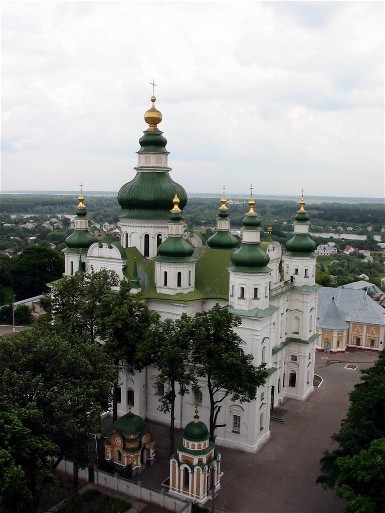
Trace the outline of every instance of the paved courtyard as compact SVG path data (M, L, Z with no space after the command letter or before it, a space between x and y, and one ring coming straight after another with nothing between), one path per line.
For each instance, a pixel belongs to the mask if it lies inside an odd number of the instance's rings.
M222 488L215 501L215 510L238 513L345 513L344 502L336 498L333 491L325 490L315 482L319 472L319 461L324 451L333 447L330 436L339 429L341 421L345 416L349 403L349 393L360 378L360 370L371 366L376 359L376 353L351 352L341 355L328 355L316 353L316 373L324 379L322 385L314 391L307 401L286 400L284 408L292 409L294 413L285 424L271 422L271 438L257 454L250 454L221 447L223 468ZM161 482L168 476L168 429L163 426L148 423L156 440L157 448L157 460L153 467L146 470L137 478L146 486L159 490ZM352 362L357 363L359 367L355 370L346 369L345 365ZM211 500L206 504L211 509Z

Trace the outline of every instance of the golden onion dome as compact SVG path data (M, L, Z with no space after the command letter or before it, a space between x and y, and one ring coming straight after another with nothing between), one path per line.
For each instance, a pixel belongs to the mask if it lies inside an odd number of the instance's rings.
M162 121L162 116L161 112L156 109L155 106L156 97L152 95L151 99L152 105L150 109L145 112L144 117L145 122L149 125L148 131L149 130L153 131L157 129L157 125Z

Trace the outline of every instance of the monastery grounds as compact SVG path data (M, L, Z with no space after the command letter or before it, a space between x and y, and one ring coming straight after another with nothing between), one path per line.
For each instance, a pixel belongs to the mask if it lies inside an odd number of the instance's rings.
M319 472L319 461L324 451L334 448L330 436L339 430L341 421L345 417L349 404L349 393L360 379L360 370L372 366L378 356L374 353L354 351L336 355L316 353L316 364L315 373L321 376L324 381L306 401L287 400L283 406L295 413L283 424L270 422L271 438L256 454L252 454L221 447L223 476L221 480L221 489L215 500L215 510L219 512L240 513L345 513L345 502L335 497L334 490L325 490L315 482ZM134 480L158 491L160 484L169 474L168 443L168 427L157 424L147 423L156 441L156 460L152 469L147 469ZM345 369L347 363L357 363L357 370ZM204 505L211 510L211 500ZM180 439L181 433L179 430L177 443Z

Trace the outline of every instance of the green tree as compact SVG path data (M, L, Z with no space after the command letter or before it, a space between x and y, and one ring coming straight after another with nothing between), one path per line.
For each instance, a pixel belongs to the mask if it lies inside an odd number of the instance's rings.
M336 491L337 495L346 500L347 511L351 513L377 513L385 511L385 437L371 441L369 449L360 451L359 453L353 456L344 456L337 458L336 462L338 467L338 476L336 482Z
M22 254L12 258L11 272L13 283L13 287L18 300L36 296L45 292L47 283L60 278L64 270L64 261L63 256L53 250L36 245L24 248Z
M77 469L90 463L89 444L89 433L94 433L100 430L100 415L110 405L112 385L116 380L116 369L110 362L102 346L82 337L69 339L62 336L48 323L40 324L10 339L3 340L0 345L0 389L4 404L9 408L25 408L32 402L41 414L42 422L42 431L58 448L54 468L65 456L74 460L74 486L77 487Z
M327 272L320 272L316 274L315 280L317 284L327 287L331 287L332 286L331 275Z
M101 297L99 313L96 320L96 333L105 344L105 350L117 369L133 373L140 370L148 363L147 356L144 358L144 353L138 354L138 347L146 341L150 326L158 320L158 314L150 310L141 296L130 294L130 284L123 280L118 291L110 290ZM114 385L113 402L113 420L117 420L117 405L118 379Z
M328 488L335 488L338 495L348 500L350 511L356 513L365 511L360 506L366 498L368 504L376 505L378 495L376 490L383 485L384 475L374 470L383 452L383 442L372 443L385 437L385 352L382 350L375 365L368 369L362 371L362 381L356 385L350 396L350 405L346 419L342 422L340 431L332 437L339 445L333 452L326 451L321 461L321 474L316 481ZM364 469L368 462L369 455L376 454L376 459L372 461L373 466L369 472L372 477L370 486L364 486L365 479ZM377 513L385 511L378 505L374 508L366 510ZM360 476L360 480L354 486L352 482L352 475ZM354 493L356 497L357 508L355 509ZM384 459L382 459L382 465L384 470Z
M141 348L144 354L144 358L149 360L152 366L159 370L154 385L157 387L162 387L164 393L159 396L160 405L159 408L162 412L170 413L170 428L169 435L170 439L169 446L170 455L174 454L175 444L175 403L177 392L182 396L187 393L191 385L195 390L197 387L197 379L194 367L191 361L191 345L192 319L183 313L182 318L175 320L167 319L154 325L151 331L151 336L147 338Z
M47 484L54 482L55 478L51 463L49 458L55 455L57 448L47 436L43 433L41 428L43 420L41 414L32 402L23 408L16 408L11 411L5 411L5 405L0 403L0 504L8 511L13 513L36 512L44 489Z
M215 428L225 426L217 424L218 416L225 398L229 395L233 401L249 402L256 398L257 388L265 383L267 376L265 364L255 367L253 363L253 356L245 353L242 347L244 343L240 337L233 330L241 324L240 318L232 315L226 308L222 308L217 304L209 311L195 314L192 339L192 360L197 366L200 376L206 377L210 401L210 439L215 441Z
M89 337L92 341L96 341L98 326L98 321L105 313L103 309L106 305L105 297L111 300L111 290L119 286L120 280L115 272L103 269L97 272L80 273L73 276L65 276L56 284L52 291L51 301L52 321L55 326L62 331L68 332L71 336L82 335Z

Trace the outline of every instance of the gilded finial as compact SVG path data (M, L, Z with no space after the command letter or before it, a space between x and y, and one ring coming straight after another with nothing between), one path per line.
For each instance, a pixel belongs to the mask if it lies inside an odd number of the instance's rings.
M176 192L175 195L173 199L173 205L174 205L170 212L173 214L179 214L182 212L179 206L180 201Z
M145 112L144 117L145 122L149 125L148 131L153 131L157 130L157 126L162 120L162 116L161 112L157 110L155 106L156 98L154 94L154 92L156 85L154 79L153 80L150 84L152 85L153 93L150 100L151 100L152 104L151 108Z
M299 204L300 204L300 208L298 212L302 213L306 213L306 210L304 209L305 203L303 195L303 189L302 187L302 191L301 198Z
M222 197L220 201L221 201L221 205L219 209L221 211L226 211L228 210L227 203L227 199L225 195L225 185L223 188L223 192Z
M254 210L255 203L256 203L254 199L253 198L253 187L251 184L250 189L250 198L248 202L249 207L249 211L248 211L247 215L251 215L255 216L256 214Z
M79 185L80 189L80 193L78 197L78 201L79 201L77 208L79 209L83 209L85 208L84 201L83 189L82 191L83 184L82 183Z

